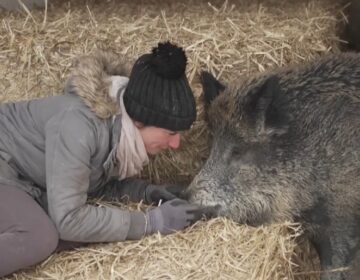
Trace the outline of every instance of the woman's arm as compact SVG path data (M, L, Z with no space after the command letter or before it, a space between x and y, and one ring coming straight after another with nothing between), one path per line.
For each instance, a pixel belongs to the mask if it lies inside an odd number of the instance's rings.
M91 155L96 151L96 132L90 119L82 111L69 108L67 111L55 116L47 122L46 131L46 173L48 208L49 214L58 229L61 239L73 241L90 242L118 241L127 239L131 221L131 215L130 211L124 211L114 207L103 206L99 207L87 204L87 194L89 186L90 168L90 161Z

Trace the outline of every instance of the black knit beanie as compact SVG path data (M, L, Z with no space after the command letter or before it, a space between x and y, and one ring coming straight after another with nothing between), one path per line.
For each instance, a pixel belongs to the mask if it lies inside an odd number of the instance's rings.
M168 42L163 43L159 43L157 48L153 48L152 53L142 55L135 63L132 69L127 87L124 94L124 104L128 114L131 118L142 123L147 126L154 126L174 131L180 131L189 129L196 118L196 106L194 97L185 74L187 60L183 49L176 46Z

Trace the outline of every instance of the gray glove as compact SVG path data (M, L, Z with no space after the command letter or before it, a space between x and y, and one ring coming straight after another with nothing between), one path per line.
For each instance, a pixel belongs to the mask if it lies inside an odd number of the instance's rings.
M148 204L158 204L161 199L163 203L164 202L178 198L180 198L181 194L184 192L185 188L184 186L175 184L171 184L157 185L149 184L145 189L144 201Z
M142 179L134 178L128 178L121 181L113 179L97 192L92 195L94 197L102 197L105 201L120 200L126 202L130 201L134 202L138 202L143 199L146 204L153 204L157 205L160 200L163 202L177 198L184 192L185 188L184 186L175 184L168 184L158 185L150 184Z
M175 231L181 230L199 220L202 218L203 211L201 207L190 203L184 200L178 199L174 199L164 203L160 206L147 212L146 217L148 223L147 225L146 234L151 234L156 232L160 232L162 234L169 234Z
M131 223L127 239L138 239L145 235L148 235L157 232L165 235L176 231L181 230L199 220L207 214L209 208L205 208L197 205L191 204L184 200L178 199L174 199L164 203L160 206L146 212L145 215L139 211L131 212Z

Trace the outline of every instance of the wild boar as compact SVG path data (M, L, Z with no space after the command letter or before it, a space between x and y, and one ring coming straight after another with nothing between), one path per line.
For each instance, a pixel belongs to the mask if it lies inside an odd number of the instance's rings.
M188 188L186 194L191 202L217 208L217 215L230 218L240 223L259 225L290 220L301 223L318 251L323 270L330 270L348 266L360 248L360 55L352 53L332 54L302 66L293 66L267 72L248 79L240 79L226 86L217 80L209 73L203 72L201 77L205 99L208 125L212 134L212 145L209 157L203 167ZM328 273L324 272L321 279L349 279L349 272Z

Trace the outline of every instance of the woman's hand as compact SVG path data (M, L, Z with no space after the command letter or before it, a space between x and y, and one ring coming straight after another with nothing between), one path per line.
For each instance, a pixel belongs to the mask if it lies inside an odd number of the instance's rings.
M158 205L160 201L163 202L182 197L182 193L185 191L185 187L181 185L176 184L172 184L156 185L151 184L147 186L146 185L144 200L145 203L150 204L154 204Z

